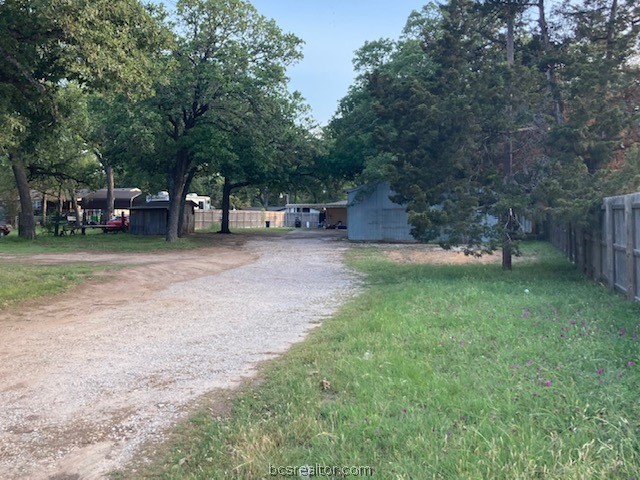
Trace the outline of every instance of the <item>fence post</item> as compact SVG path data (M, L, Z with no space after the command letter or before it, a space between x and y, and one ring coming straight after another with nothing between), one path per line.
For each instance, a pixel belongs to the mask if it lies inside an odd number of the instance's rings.
M613 198L609 198L605 199L605 212L606 234L606 249L607 253L606 264L606 269L607 281L609 288L613 290L615 288L614 265L614 227L612 205Z
M602 248L601 231L598 230L593 233L592 245L593 251L592 259L593 267L593 277L594 281L599 282L602 276Z
M626 195L624 198L624 213L626 233L626 270L627 276L626 293L627 299L633 301L635 298L636 287L634 257L634 246L635 242L634 235L633 195Z

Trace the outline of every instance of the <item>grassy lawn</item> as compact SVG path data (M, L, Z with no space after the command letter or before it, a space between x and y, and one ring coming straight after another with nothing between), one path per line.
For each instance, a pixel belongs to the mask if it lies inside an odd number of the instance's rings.
M177 479L269 478L275 466L372 466L377 478L428 479L432 478L561 479L633 479L640 470L640 354L638 337L640 308L588 282L546 244L528 244L523 250L535 260L517 264L513 272L503 272L498 265L401 265L388 262L377 249L365 248L352 251L351 264L366 274L366 291L282 358L266 367L264 383L239 394L228 418L217 419L207 410L183 427L180 439L167 456L141 477Z
M20 263L20 256L48 253L83 252L112 252L123 253L156 252L168 250L183 250L212 245L209 241L198 236L182 238L177 242L169 244L161 236L136 236L120 233L105 234L101 231L90 230L86 236L76 235L59 237L40 231L36 240L26 240L19 238L16 232L0 239L0 254L17 255L11 262L5 263L0 271L0 310L16 302L53 295L66 291L84 280L91 279L95 273L119 267L113 265L95 264L32 265Z
M201 246L212 246L197 236L188 236L173 243L167 243L163 236L138 236L120 232L116 233L104 233L100 230L88 230L87 235L67 235L59 237L46 233L39 233L35 240L25 240L18 237L17 232L0 239L0 253L11 254L29 254L80 251L127 252L131 253L156 251L190 249Z
M50 265L44 266L13 264L4 264L0 272L0 310L16 302L41 297L53 295L66 291L84 280L91 279L96 272L116 267L108 267L104 265L80 265L76 264L62 265Z

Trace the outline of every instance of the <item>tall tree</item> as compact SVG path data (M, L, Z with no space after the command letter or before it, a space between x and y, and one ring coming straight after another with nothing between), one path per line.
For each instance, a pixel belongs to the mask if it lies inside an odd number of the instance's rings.
M252 104L229 128L226 154L219 157L215 167L223 179L221 233L230 233L229 220L230 196L234 191L251 186L260 186L282 191L300 183L300 179L315 173L311 168L315 157L315 143L307 128L296 121L304 108L299 98L281 93L266 95L254 91Z
M634 161L634 145L638 140L637 132L638 78L640 71L638 64L640 28L640 6L637 2L622 0L584 0L580 2L565 2L559 10L556 22L563 28L556 28L555 40L551 58L555 67L555 86L563 107L562 119L549 130L547 149L550 173L540 187L540 196L546 197L549 211L558 219L571 222L582 227L590 228L591 219L596 218L601 198L605 196L636 191L638 186L633 184L634 175L626 175L627 181L618 181L620 172L626 172L625 163Z
M0 116L16 135L6 139L0 147L11 160L22 206L20 236L31 238L35 237L35 225L27 180L23 141L33 141L36 133L45 131L57 119L56 92L66 81L75 80L87 89L139 88L148 77L147 70L151 61L147 51L157 48L165 37L151 11L136 0L97 0L93 2L78 0L7 0L0 3L0 87L5 99L0 105L3 109Z
M497 62L501 49L486 40L478 29L480 19L475 3L464 0L453 0L441 8L441 19L436 30L424 34L423 55L429 58L421 75L388 75L384 71L371 77L377 111L390 127L379 129L376 137L380 148L393 155L390 178L392 187L397 193L396 201L406 204L414 237L425 242L439 237L443 245L465 244L470 251L479 249L491 235L490 226L485 220L496 202L497 186L494 181L498 172L496 157L498 141L505 129L504 67ZM486 64L495 65L491 72L482 67Z
M212 125L224 125L229 117L234 117L238 112L233 110L239 99L250 104L245 88L247 84L266 91L280 88L286 80L285 68L300 57L299 46L301 42L297 37L282 32L273 21L261 16L250 3L240 0L179 0L177 4L177 45L167 60L166 83L158 86L157 104L163 117L165 138L162 150L170 197L169 217L166 239L171 242L177 240L181 204L184 198L186 184L198 163L215 160L216 151L212 150L203 155L202 147L206 144L205 137L210 134Z
M504 97L507 99L506 110L504 114L507 120L507 128L504 134L504 141L502 166L503 180L506 185L513 183L514 177L513 172L515 131L518 127L515 114L516 105L515 92L521 86L514 83L516 77L514 70L516 66L516 23L527 7L534 6L527 0L485 0L484 5L489 14L493 13L506 24L505 42L506 62L509 73L506 77ZM500 215L504 226L504 231L502 243L502 267L508 270L512 268L513 235L517 230L517 214L512 206L507 206L505 212Z
M415 11L410 14L399 40L382 39L365 43L356 53L353 61L357 76L347 95L341 100L338 109L323 134L330 148L327 155L319 161L319 173L326 182L345 186L355 182L373 184L388 177L388 167L392 159L376 141L376 133L394 128L378 113L376 106L381 102L372 94L371 83L382 75L407 83L411 79L415 80L433 70L433 64L422 48L425 41L425 35L438 34L439 11L434 4L428 4L419 11Z

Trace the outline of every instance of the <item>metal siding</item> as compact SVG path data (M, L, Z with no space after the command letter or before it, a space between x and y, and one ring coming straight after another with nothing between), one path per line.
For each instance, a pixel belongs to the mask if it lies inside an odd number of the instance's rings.
M387 181L379 184L371 194L362 199L356 200L360 188L349 192L348 211L348 239L358 241L415 241L410 233L410 227L408 223L408 217L404 207L391 201L389 197L393 194Z

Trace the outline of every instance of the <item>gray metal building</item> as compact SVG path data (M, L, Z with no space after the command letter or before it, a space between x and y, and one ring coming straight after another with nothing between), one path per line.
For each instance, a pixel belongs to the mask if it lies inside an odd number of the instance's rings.
M363 186L348 191L348 240L360 241L407 242L414 242L415 240L410 232L411 228L408 222L408 218L405 207L391 201L389 197L395 193L390 189L389 182L382 182L371 191Z

